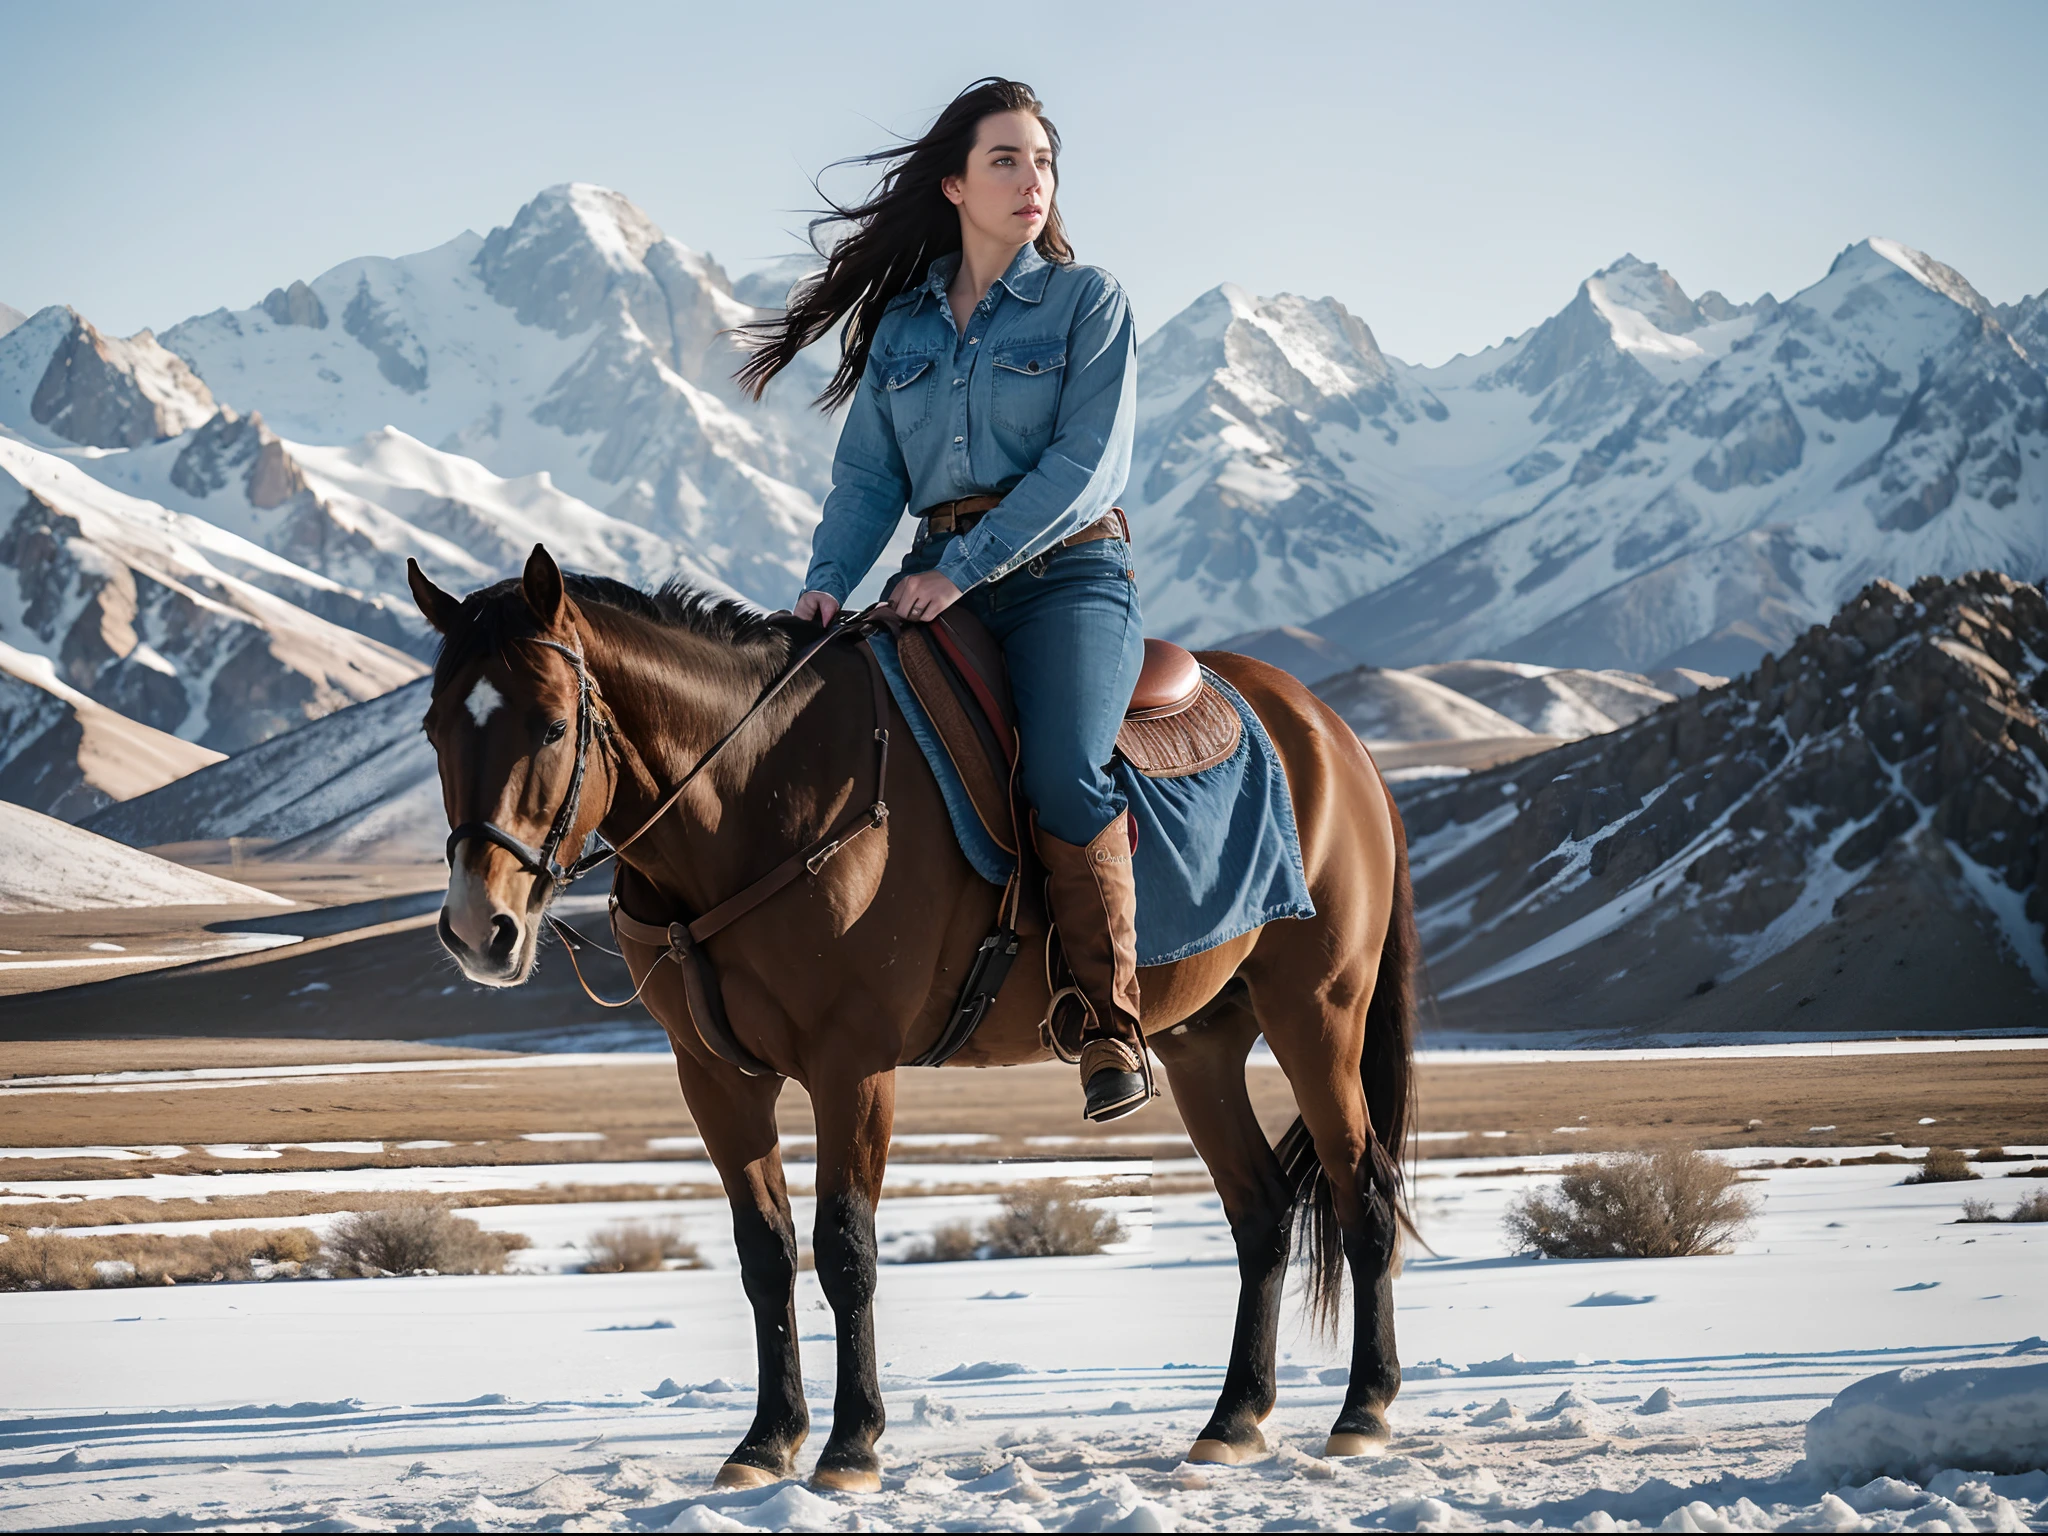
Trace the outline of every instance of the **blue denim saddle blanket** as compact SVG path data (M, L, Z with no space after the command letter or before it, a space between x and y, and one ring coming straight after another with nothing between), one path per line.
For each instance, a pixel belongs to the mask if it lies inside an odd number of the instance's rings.
M1213 767L1184 777L1149 779L1118 756L1110 769L1140 828L1133 872L1137 891L1136 937L1139 965L1167 964L1206 950L1279 918L1314 916L1284 769L1260 720L1234 688L1204 666L1202 675L1237 711L1244 727L1236 753ZM1006 884L1015 864L984 829L953 763L902 671L891 637L881 632L868 640L926 762L937 779L960 846L976 872L993 884Z

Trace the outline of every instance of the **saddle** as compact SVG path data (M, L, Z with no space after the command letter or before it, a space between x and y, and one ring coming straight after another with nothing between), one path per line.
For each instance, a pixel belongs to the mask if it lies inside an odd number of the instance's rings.
M903 624L894 632L899 665L953 764L983 826L1004 852L1019 853L1017 825L1010 790L1017 754L1016 718L1000 647L979 620L958 604L927 624ZM1175 778L1202 772L1232 757L1241 742L1242 722L1234 706L1206 681L1194 656L1180 645L1148 637L1141 672L1116 740L1115 754L1148 778Z

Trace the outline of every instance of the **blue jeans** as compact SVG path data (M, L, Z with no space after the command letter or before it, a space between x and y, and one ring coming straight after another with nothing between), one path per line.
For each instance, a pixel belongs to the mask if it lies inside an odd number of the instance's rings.
M970 588L960 601L987 627L1003 649L1018 719L1021 788L1045 832L1069 844L1086 845L1127 805L1106 767L1143 663L1143 625L1128 548L1119 538L1053 550L998 580ZM903 562L899 576L935 569L954 534L920 540Z

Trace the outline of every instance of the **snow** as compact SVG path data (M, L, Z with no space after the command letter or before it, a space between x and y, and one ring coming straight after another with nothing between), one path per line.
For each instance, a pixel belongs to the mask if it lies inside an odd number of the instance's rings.
M1321 1442L1342 1395L1343 1345L1311 1336L1291 1301L1282 1325L1279 1406L1265 1427L1273 1454L1240 1468L1182 1464L1220 1385L1237 1283L1227 1228L1213 1196L1118 1197L1132 1240L1102 1257L883 1267L876 1324L888 1421L883 1492L852 1497L786 1484L734 1495L711 1491L710 1476L752 1416L753 1343L722 1200L493 1208L472 1213L490 1227L534 1235L525 1274L0 1295L9 1481L0 1487L0 1526L173 1523L364 1527L468 1521L497 1528L841 1529L1376 1528L1782 1529L1787 1527L2017 1529L2048 1514L2048 1474L2022 1470L2043 1399L2036 1333L2043 1229L1954 1226L1959 1186L1902 1186L1889 1166L1765 1170L1757 1231L1730 1256L1666 1261L1535 1262L1504 1253L1499 1215L1539 1173L1456 1178L1485 1164L1427 1161L1417 1169L1417 1213L1434 1254L1412 1254L1395 1290L1407 1378L1385 1455L1329 1462ZM711 1269L600 1277L566 1272L588 1235L616 1219L678 1219ZM830 1422L835 1327L814 1273L804 1272L795 1298L816 1451ZM987 1214L988 1196L886 1200L878 1214L885 1256L932 1223ZM276 1174L206 1177L216 1195ZM520 1169L474 1169L498 1184Z
M127 847L17 805L0 800L0 844L8 853L0 863L0 912L67 911L114 907L292 905L289 899L184 867ZM164 957L123 955L120 962L98 959L77 964L135 963ZM6 968L16 969L53 963L13 961Z
M1842 1481L1863 1482L1880 1477L1929 1481L1949 1466L2013 1474L2048 1469L2048 1362L1997 1367L1939 1368L1906 1367L1867 1378L1848 1387L1807 1424L1806 1458L1818 1472Z

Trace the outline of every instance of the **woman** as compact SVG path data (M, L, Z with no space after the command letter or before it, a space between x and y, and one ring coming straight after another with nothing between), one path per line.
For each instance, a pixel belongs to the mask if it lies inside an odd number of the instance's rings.
M829 624L882 551L907 507L922 520L915 544L886 595L897 615L925 623L963 601L1003 645L1018 716L1022 782L1058 934L1084 1015L1081 1063L1087 1118L1110 1121L1146 1103L1134 936L1133 823L1106 765L1143 660L1143 629L1121 516L1112 509L1129 473L1135 403L1135 326L1121 287L1103 270L1075 264L1056 206L1058 136L1028 85L989 77L961 92L920 140L861 160L892 165L870 200L813 225L841 230L822 274L798 287L782 317L756 328L756 348L738 377L756 395L809 344L843 323L839 367L817 403L828 409L851 402L796 616Z

